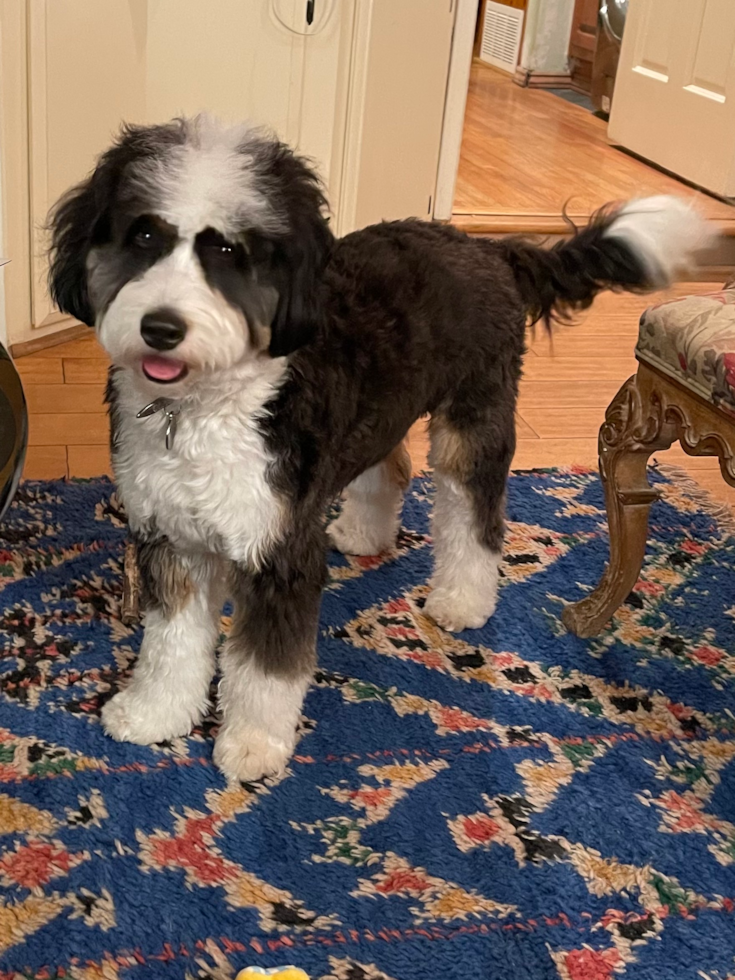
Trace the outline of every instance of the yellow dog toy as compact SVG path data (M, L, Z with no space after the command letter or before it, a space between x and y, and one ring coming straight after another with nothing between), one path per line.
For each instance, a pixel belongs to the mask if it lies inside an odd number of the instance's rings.
M286 966L269 969L251 966L239 972L234 980L256 980L265 976L273 978L273 980L310 980L305 972L299 968L292 966Z

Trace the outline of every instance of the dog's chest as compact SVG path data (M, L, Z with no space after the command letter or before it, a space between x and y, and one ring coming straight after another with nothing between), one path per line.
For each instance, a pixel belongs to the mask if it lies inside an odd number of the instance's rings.
M268 483L267 470L271 463L258 427L251 419L231 410L211 414L182 412L179 417L173 448L166 451L165 442L166 419L161 414L145 419L126 416L119 430L114 462L116 477L132 526L143 533L155 531L165 535L175 547L188 550L216 552L232 560L256 567L269 547L281 536L283 507Z

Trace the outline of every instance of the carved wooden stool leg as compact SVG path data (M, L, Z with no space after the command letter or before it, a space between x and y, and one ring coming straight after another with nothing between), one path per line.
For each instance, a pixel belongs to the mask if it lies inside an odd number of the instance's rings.
M660 494L649 485L647 470L648 459L654 451L668 449L677 438L675 425L665 421L660 401L652 391L646 372L642 371L624 384L609 407L599 437L599 467L604 487L610 536L610 561L597 588L589 596L565 608L562 615L563 622L570 631L582 637L591 637L598 633L630 593L638 578L645 554L650 506Z

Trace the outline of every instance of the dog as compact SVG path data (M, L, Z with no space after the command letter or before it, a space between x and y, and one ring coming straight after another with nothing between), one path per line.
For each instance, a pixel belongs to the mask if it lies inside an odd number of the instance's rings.
M131 681L104 705L101 722L113 738L147 745L186 735L207 711L222 605L230 597L235 612L222 655L219 697L222 721L213 760L229 780L251 781L283 771L293 751L303 701L315 666L317 629L328 542L345 554L375 554L394 546L411 469L403 441L412 423L428 412L436 496L433 517L435 568L424 612L447 631L481 628L495 610L504 528L504 497L515 441L514 415L527 324L583 310L603 288L644 292L665 286L711 236L704 219L676 198L655 197L601 210L584 230L548 249L517 239L474 239L451 227L415 220L381 223L336 240L329 227L325 197L314 168L281 142L256 128L224 126L205 116L155 126L127 126L88 178L63 197L50 214L50 292L61 310L94 327L112 362L107 393L115 476L137 547L146 615L143 642ZM325 530L325 509L344 490L342 514Z

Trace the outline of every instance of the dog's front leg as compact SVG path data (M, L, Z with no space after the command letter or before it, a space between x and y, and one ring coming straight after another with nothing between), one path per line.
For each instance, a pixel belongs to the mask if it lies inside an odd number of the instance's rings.
M326 577L325 549L321 526L316 526L297 540L292 537L282 544L258 572L237 568L232 588L235 611L232 633L222 653L219 697L223 720L214 748L214 761L229 780L251 781L283 771L293 752L303 700L313 675L316 658L316 640L321 593Z
M213 557L180 555L164 538L154 542L140 544L138 549L143 605L146 612L144 633L139 657L129 684L112 698L101 710L104 729L115 739L140 744L150 744L185 735L200 721L208 706L209 687L215 668L214 653L218 637L225 576L221 562Z

